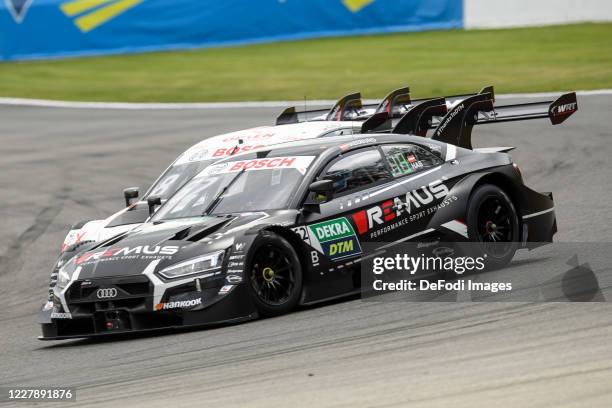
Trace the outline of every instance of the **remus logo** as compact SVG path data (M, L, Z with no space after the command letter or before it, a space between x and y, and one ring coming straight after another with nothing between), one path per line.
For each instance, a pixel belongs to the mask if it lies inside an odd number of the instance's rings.
M376 226L385 224L394 220L399 217L405 212L412 215L413 210L432 203L437 199L441 199L445 197L449 194L448 188L443 184L442 180L437 180L427 185L407 193L404 200L399 197L384 202L379 205L358 212L352 215L354 221L357 227L359 234L363 235Z
M98 260L106 258L146 255L169 256L176 254L179 250L179 246L150 246L123 247L113 247L97 252L87 253L76 258L75 264L79 265L85 262L90 261Z

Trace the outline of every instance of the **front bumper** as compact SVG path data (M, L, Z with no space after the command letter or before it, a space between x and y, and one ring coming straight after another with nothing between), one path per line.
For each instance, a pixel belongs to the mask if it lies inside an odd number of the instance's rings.
M186 299L197 300L195 307L185 308L177 307L166 311L159 303L154 305L153 285L139 277L138 279L128 277L119 279L88 281L88 286L81 288L81 282L77 282L64 292L67 311L57 306L60 300L55 298L53 309L43 310L39 315L42 332L41 340L53 340L90 337L113 334L143 332L164 329L171 329L231 323L257 318L256 310L251 301L248 289L244 284L235 285L228 293L220 294L220 283L211 282L207 287L203 287L198 291L188 285L174 288L163 295L162 302L177 304ZM99 300L95 294L99 288L116 288L119 294L111 300Z

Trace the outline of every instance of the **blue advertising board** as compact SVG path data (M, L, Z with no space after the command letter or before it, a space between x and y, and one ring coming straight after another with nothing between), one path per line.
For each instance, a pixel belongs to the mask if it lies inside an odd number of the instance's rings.
M0 0L0 60L12 60L134 52L243 44L261 42L329 36L406 31L459 28L463 25L463 0L190 0Z

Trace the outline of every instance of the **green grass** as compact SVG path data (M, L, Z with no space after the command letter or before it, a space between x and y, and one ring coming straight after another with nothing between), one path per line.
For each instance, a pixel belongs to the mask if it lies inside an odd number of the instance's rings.
M539 28L467 31L447 31L321 39L237 47L60 60L0 63L0 96L93 101L159 101L164 102L267 100L334 99L352 90L359 90L365 98L381 97L389 90L407 84L415 97L472 91L489 84L495 85L497 93L612 88L612 24L581 24Z

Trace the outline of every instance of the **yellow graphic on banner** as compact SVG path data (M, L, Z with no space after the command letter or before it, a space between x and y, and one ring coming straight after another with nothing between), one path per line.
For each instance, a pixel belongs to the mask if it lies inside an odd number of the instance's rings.
M71 17L79 16L74 21L75 25L83 32L88 32L107 22L112 19L143 2L145 0L74 0L61 4L60 8L66 16Z
M352 12L354 13L358 12L365 7L370 4L374 2L376 0L342 0L343 4Z

